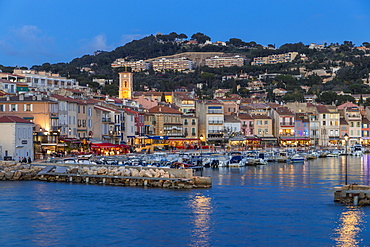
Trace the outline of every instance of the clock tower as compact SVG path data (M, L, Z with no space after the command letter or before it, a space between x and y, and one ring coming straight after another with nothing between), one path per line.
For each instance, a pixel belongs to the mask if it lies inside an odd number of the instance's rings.
M120 72L119 75L119 98L122 99L132 99L133 81L133 73L129 72Z

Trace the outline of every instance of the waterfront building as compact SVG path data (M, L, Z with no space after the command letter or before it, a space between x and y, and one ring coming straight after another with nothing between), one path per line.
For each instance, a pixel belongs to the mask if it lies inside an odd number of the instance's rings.
M224 129L226 137L230 137L241 133L241 123L239 118L234 114L235 115L224 115Z
M202 135L205 141L216 143L222 143L224 139L224 113L223 104L217 101L213 100L197 101L196 106L196 116L198 117L199 125L199 136Z
M273 134L273 119L269 116L263 114L260 114L256 115L252 115L253 120L254 132L253 131L254 136L258 138L258 141L260 145L267 145L271 146L278 145L278 138L276 138Z
M324 146L332 145L336 145L338 144L340 139L339 132L339 128L340 114L338 110L335 106L330 106L318 105L316 106L319 125L319 145Z
M181 118L182 118L183 128L183 136L186 138L197 138L198 136L198 120L195 114L183 114Z
M183 135L183 126L181 120L182 112L179 111L170 107L164 106L157 106L150 109L149 108L149 113L153 114L154 116L154 120L155 124L154 134L159 136L174 137L182 137Z
M40 153L43 148L50 150L54 150L56 149L59 132L58 131L59 122L58 109L58 102L48 99L41 94L33 96L25 96L21 94L17 96L7 96L0 99L0 116L11 115L17 116L34 123L34 137L36 153Z
M64 138L76 138L77 136L77 121L78 115L77 110L78 106L78 102L76 99L69 97L65 97L60 95L54 94L53 94L49 97L53 100L58 103L58 113L59 118L57 130L59 130L59 134Z
M343 118L345 117L340 117L340 137L342 146L346 145L345 142L344 135L347 134L348 136L349 130L349 126L348 122Z
M298 145L302 145L305 146L310 144L310 124L309 115L305 113L295 113L295 130L294 132L297 139Z
M94 105L94 112L92 120L93 122L92 134L93 133L92 137L98 139L102 140L103 142L107 142L115 144L119 144L120 138L119 134L120 128L121 111L114 108L101 105Z
M140 136L144 136L145 129L144 128L144 113L141 111L128 108L125 108L125 110L127 114L129 113L134 115L134 137L130 136L128 137L131 138L136 138Z
M296 146L297 142L294 130L295 124L294 113L290 111L288 107L279 107L272 109L272 116L274 120L274 126L273 131L274 135L280 139L280 144L284 145L285 146Z
M123 111L124 116L123 114L120 121L117 117L117 119L115 119L116 127L118 123L121 127L119 131L118 126L116 129L116 133L120 133L121 130L121 144L124 144L133 145L136 137L137 130L141 128L141 123L139 123L139 119L141 122L141 117L139 117L139 115L133 111L127 109Z
M361 143L361 138L362 132L361 130L362 126L361 124L362 120L362 116L361 116L359 107L357 105L354 105L350 106L345 106L343 109L343 114L346 121L348 122L349 130L348 134L350 138L349 141L349 145L352 145L356 143Z
M23 158L30 158L34 160L33 134L33 129L34 123L17 116L4 115L0 117L0 126L2 133L0 136L0 160L8 160L13 159L20 162Z
M240 67L244 65L244 58L238 55L237 55L233 57L224 57L216 56L205 60L205 65L211 68L215 68L226 67L236 66Z
M254 135L254 119L251 115L244 113L242 113L238 115L239 121L240 119L241 127L241 134L247 137L253 137Z
M144 135L154 135L155 133L155 125L156 123L154 114L148 112L144 112ZM144 144L143 142L142 144Z
M369 146L370 144L370 123L369 119L365 116L363 116L362 119L362 145Z

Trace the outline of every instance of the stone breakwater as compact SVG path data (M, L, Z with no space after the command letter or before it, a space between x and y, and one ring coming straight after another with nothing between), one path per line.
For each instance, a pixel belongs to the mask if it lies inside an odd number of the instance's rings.
M180 189L203 188L208 188L212 186L211 177L202 177L194 176L191 169L152 168L148 167L133 167L111 166L97 166L57 164L53 163L23 164L12 162L4 162L0 164L0 180L36 180L52 182L63 182L80 183L108 185L127 186L142 186Z
M350 185L345 185L341 187L337 187L335 188L334 197L334 201L349 205L361 206L370 205L370 186L352 184Z
M33 166L29 164L23 164L15 162L0 162L0 180L32 180L37 179L37 175L42 169L43 168Z

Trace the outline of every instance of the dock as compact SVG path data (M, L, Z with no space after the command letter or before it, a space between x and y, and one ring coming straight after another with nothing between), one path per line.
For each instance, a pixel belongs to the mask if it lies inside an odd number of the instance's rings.
M37 179L41 181L56 182L82 183L93 184L123 186L136 186L155 187L181 189L204 188L210 188L212 185L211 177L195 176L194 173L195 169L184 169L162 168L151 167L125 166L84 165L66 164L33 164L44 167L37 175Z
M345 185L341 187L335 187L334 196L334 201L342 203L348 205L361 206L370 205L370 186L352 184L350 185Z

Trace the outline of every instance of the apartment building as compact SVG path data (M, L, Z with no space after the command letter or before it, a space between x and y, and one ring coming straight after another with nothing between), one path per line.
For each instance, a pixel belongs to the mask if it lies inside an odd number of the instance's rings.
M186 138L198 138L198 118L194 115L196 114L185 114L180 118L182 118L183 130L183 136Z
M68 88L72 89L77 87L78 86L78 82L74 79L69 79L65 77L61 77L59 74L55 74L50 72L30 70L27 70L15 69L13 73L16 75L22 76L25 78L24 81L28 86L30 88L35 88L40 91L54 90L57 89L64 88Z
M318 144L323 146L336 145L337 145L340 139L339 133L340 121L340 114L338 110L335 106L330 106L318 105L317 107L316 105L317 111L319 131L318 132L319 136L319 140Z
M182 137L183 135L183 125L181 120L182 112L181 112L170 107L164 106L157 106L150 109L149 108L149 113L153 114L154 116L154 123L155 127L154 131L155 135L161 136L174 137Z
M203 136L205 141L213 142L215 143L219 143L223 142L224 138L224 113L223 104L217 101L197 101L196 114L199 120L199 135Z
M348 132L349 137L350 137L349 141L349 145L352 145L356 143L361 143L362 131L362 117L360 113L360 110L358 106L353 106L351 107L345 107L344 110L344 117L347 122L349 127Z
M289 53L281 54L276 54L265 57L258 57L254 58L252 63L250 64L253 65L272 64L283 63L287 62L291 62L295 59L298 54L298 52L287 52Z
M125 67L130 67L132 72L138 72L142 71L149 70L151 64L142 60L134 61L125 61L125 59L121 58L119 58L115 60L111 65L112 68Z
M244 58L243 58L238 55L237 56L231 57L223 57L215 56L211 58L205 60L205 65L211 68L229 67L236 66L240 67L244 65Z
M34 123L17 116L6 115L0 117L0 126L2 133L0 136L0 160L9 159L13 159L19 161L23 158L31 158L31 160L34 160L33 135L33 129Z
M154 71L163 71L170 70L181 71L192 70L193 66L192 61L185 58L169 59L165 58L161 58L161 59L154 60L150 63L152 63L152 67Z

